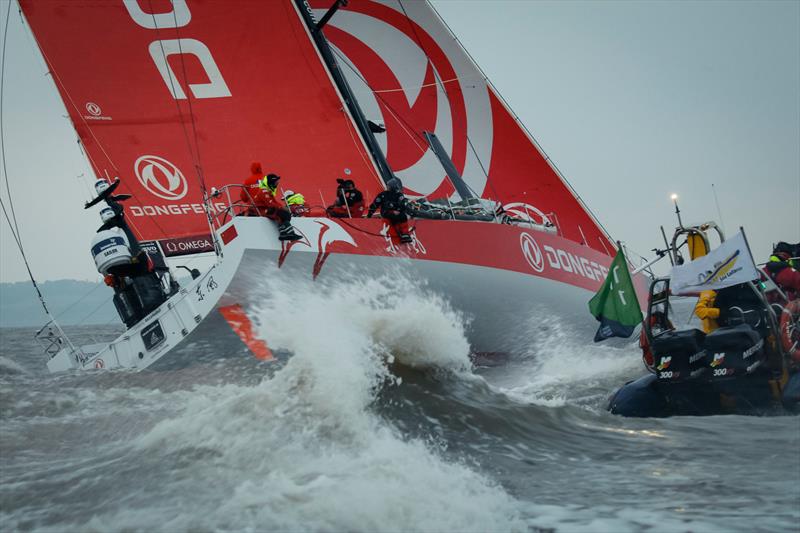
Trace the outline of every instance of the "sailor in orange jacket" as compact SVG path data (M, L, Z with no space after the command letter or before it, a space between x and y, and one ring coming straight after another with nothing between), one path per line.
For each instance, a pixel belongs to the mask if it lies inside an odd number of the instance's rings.
M260 162L252 162L251 167L251 175L245 180L243 189L240 196L242 202L252 206L246 214L263 216L278 221L279 240L297 240L301 238L294 230L290 223L291 217L291 212L283 206L277 198L277 190L280 177L276 174L270 174L264 175Z
M717 294L712 290L707 290L701 292L694 309L695 315L701 319L702 328L705 333L709 333L719 328L718 320L720 317L720 309L714 306Z

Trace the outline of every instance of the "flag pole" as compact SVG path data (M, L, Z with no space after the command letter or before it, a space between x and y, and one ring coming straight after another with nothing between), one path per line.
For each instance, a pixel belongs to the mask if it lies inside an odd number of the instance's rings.
M754 265L756 264L751 250L749 244L745 231L741 225L740 228L740 232L741 232L745 242L749 254Z
M778 324L778 320L772 307L768 302L763 291L757 289L753 282L748 283L751 289L757 296L766 310L770 322L770 326L773 330L773 334L779 335L780 329ZM743 237L753 265L757 264L754 260L744 228L740 226L740 231ZM780 342L776 344L780 346ZM759 275L761 272L759 269Z

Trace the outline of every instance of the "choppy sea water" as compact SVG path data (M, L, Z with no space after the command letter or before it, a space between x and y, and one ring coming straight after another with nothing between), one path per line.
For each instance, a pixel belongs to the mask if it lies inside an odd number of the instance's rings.
M325 293L297 290L265 302L261 312L272 328L271 344L294 353L283 366L245 358L224 359L220 364L166 372L114 372L50 375L30 329L0 329L0 530L5 531L558 531L800 531L800 417L683 417L667 419L623 419L603 411L607 396L620 384L643 373L637 348L588 345L561 323L533 320L526 344L497 366L474 366L464 332L468 322L450 309L446 302L420 289L342 286ZM117 329L90 330L96 336L114 338Z

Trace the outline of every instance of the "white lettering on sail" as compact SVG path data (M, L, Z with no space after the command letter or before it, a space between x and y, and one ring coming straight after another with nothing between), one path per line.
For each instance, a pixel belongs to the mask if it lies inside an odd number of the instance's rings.
M154 14L144 12L140 7L137 0L122 0L131 17L138 25L148 29L157 29L176 28L185 26L191 21L191 14L185 0L172 0L173 10L172 12Z
M209 98L231 97L231 93L218 67L206 45L195 39L156 40L149 45L149 52L165 83L175 99L186 99L186 95L179 83L175 74L169 65L167 59L170 55L179 54L185 54L194 55L200 62L208 78L209 83L188 84L189 87L196 99Z

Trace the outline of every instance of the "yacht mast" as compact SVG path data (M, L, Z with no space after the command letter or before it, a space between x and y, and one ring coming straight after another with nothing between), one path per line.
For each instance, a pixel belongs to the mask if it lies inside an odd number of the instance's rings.
M385 183L392 178L393 174L383 153L369 126L368 122L341 70L322 31L324 26L341 6L347 4L347 0L336 0L318 24L316 21L307 0L295 0L298 9L333 79L343 98L344 102L355 122L358 129L370 152L380 174L381 179Z

